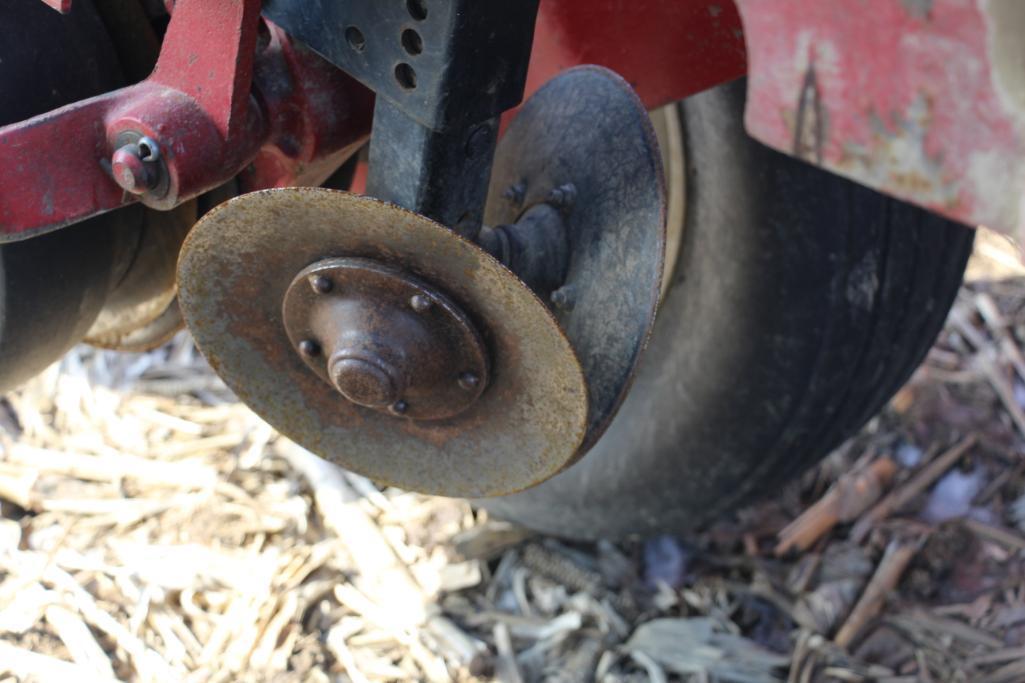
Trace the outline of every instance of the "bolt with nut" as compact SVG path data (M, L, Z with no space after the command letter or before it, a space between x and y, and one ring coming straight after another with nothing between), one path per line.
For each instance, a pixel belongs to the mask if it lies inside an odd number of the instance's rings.
M144 136L137 141L123 145L114 152L111 159L111 172L116 183L127 192L136 195L143 195L156 189L160 182L162 170L160 148L158 143L152 139Z

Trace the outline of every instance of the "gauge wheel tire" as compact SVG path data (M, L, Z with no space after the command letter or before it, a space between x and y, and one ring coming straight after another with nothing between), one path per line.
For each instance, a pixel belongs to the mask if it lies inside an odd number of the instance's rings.
M492 514L544 532L580 539L687 532L769 492L822 458L874 415L911 375L938 334L959 287L973 241L974 231L773 151L748 138L743 129L744 82L735 82L686 99L678 108L684 173L678 174L673 190L686 199L679 250L650 343L629 396L605 436L578 464L544 484L522 493L481 502Z
M84 337L103 306L109 292L128 267L138 239L139 207L131 207L47 234L0 245L0 392L9 391L44 369ZM60 14L38 1L0 0L0 126L13 123L122 86L123 77L105 28L91 0L76 1L70 13Z

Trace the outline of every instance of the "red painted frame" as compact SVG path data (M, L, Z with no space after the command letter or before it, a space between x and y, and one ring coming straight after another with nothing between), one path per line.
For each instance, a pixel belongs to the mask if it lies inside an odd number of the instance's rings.
M746 120L747 131L766 144L891 195L907 200L970 225L984 225L1025 238L1025 42L1025 2L1018 0L737 0L743 17L750 58Z
M160 146L169 181L166 193L142 195L141 201L154 208L169 209L238 175L244 190L321 181L369 135L372 107L368 93L317 57L291 44L283 33L270 26L265 46L256 49L260 0L177 0L156 70L145 82L0 129L0 242L20 239L52 230L141 199L119 187L107 169L118 139L126 130L153 138ZM745 62L743 38L735 8L726 0L634 0L628 8L619 0L542 0L527 94L556 73L577 64L596 63L611 67L633 83L649 106L655 106L743 74ZM69 8L67 0L43 0L60 10Z
M292 45L282 31L260 19L260 0L177 0L156 68L146 81L0 129L0 243L42 234L139 200L155 209L170 209L218 186L245 171L239 181L247 189L321 181L365 141L370 131L373 98L362 86L305 48ZM165 180L158 189L138 195L122 189L111 173L111 158L126 136L146 136L157 142Z
M739 13L731 0L541 0L527 87L528 95L560 71L580 64L596 64L610 68L631 83L647 106L652 109L726 81L738 78L746 72L745 44Z
M1013 0L867 0L646 0L542 0L526 95L560 71L579 64L602 64L622 74L652 108L744 74L751 62L746 125L753 136L782 151L969 224L982 224L1025 237L1025 73L1020 70L1025 54L1019 34L1025 26L1025 2ZM165 142L170 188L166 196L142 198L150 206L167 209L238 174L245 190L321 180L368 136L373 104L367 92L271 27L269 43L254 54L259 0L178 0L157 71L144 83L0 129L0 242L36 235L137 200L120 189L104 169L120 131L131 129ZM42 0L57 9L67 10L72 0Z

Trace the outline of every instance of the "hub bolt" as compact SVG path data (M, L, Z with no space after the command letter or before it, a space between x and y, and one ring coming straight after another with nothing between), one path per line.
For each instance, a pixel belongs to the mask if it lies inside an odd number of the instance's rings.
M575 288L571 285L564 285L551 293L549 298L551 302L557 309L564 310L570 310L574 307L576 296Z
M300 342L299 347L300 353L307 357L314 357L320 354L320 345L315 341L307 339Z
M395 404L399 397L400 386L396 376L396 371L381 358L352 355L343 352L333 357L329 371L333 383L340 393L354 403L371 408L380 408Z
M552 189L546 200L547 203L559 209L568 209L572 207L575 202L577 192L575 187L571 182Z
M322 275L317 275L310 278L310 284L314 291L321 294L325 294L331 292L333 289L333 283L331 279Z
M512 203L516 206L522 206L523 202L525 201L527 189L524 181L510 186L503 192L503 197Z
M159 181L160 171L156 166L160 159L159 144L147 137L142 137L138 142L126 144L114 152L111 161L111 171L116 183L127 192L137 195L142 195L156 189Z
M410 305L415 312L422 314L429 310L432 306L432 301L427 297L418 293L412 297L410 301Z

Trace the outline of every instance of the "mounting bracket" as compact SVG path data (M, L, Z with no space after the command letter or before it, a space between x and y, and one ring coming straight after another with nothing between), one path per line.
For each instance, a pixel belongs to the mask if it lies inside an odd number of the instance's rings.
M480 228L501 112L519 104L523 96L539 0L267 0L264 15L378 94L371 143L368 193L434 219L472 238Z

